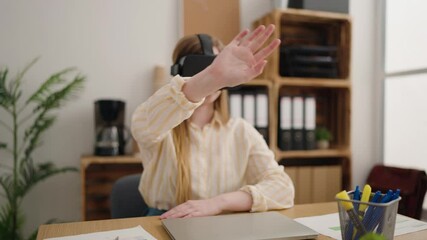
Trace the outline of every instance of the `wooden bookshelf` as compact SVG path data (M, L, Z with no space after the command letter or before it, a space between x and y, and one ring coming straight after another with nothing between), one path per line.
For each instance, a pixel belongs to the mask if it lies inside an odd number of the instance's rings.
M334 201L333 195L341 190L351 188L351 144L350 140L351 126L351 93L352 89L350 75L351 23L350 17L345 14L321 12L308 10L284 9L278 9L267 14L253 23L254 28L261 24L266 25L275 23L276 29L271 39L278 38L282 40L282 46L271 55L261 77L248 85L255 86L260 86L263 81L270 82L269 93L269 145L280 164L284 165L286 170L293 180L296 188L296 203L303 203L325 201ZM299 150L282 151L278 146L279 118L279 98L284 95L310 95L316 97L316 126L325 126L332 132L333 138L329 149ZM281 49L295 45L324 45L331 46L336 49L337 73L335 77L303 77L283 75ZM305 192L319 192L310 196L303 196L303 188Z
M275 154L277 159L296 158L315 158L336 157L347 157L351 154L349 149L335 149L331 148L333 149L319 150L310 150L290 151L279 151Z
M277 79L273 81L276 82L281 85L286 86L306 87L327 88L342 88L347 89L351 87L351 82L347 79L318 79L313 78L309 79L305 78L299 78L293 77L295 78L287 77L280 77Z

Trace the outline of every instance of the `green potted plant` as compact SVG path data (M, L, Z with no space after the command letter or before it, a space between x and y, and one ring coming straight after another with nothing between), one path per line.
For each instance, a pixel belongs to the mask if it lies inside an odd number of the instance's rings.
M330 144L330 142L332 139L332 135L330 131L325 127L318 127L320 128L316 128L315 132L317 144L318 149L328 149Z
M17 240L24 239L21 232L24 216L20 209L22 201L31 188L41 181L57 174L77 170L72 167L56 167L52 161L34 162L33 153L36 148L40 147L42 134L55 123L56 117L53 111L58 109L73 97L83 86L86 77L77 74L70 82L65 76L74 69L65 69L52 75L40 85L38 89L24 100L22 86L25 82L23 77L38 59L35 59L22 71L12 78L8 77L8 68L0 69L0 127L7 133L0 136L0 210L0 239ZM27 238L36 239L37 230Z

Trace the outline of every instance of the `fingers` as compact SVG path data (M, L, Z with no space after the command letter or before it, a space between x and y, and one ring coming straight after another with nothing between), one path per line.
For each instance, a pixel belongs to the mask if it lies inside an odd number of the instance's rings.
M240 43L241 40L242 42L242 39L250 32L248 31L250 30L246 29L242 31L231 41L230 45L231 44L236 44L236 45Z
M180 204L182 205L179 205L160 215L160 219L174 218L178 218L182 217L186 215L186 211L185 210L186 208L184 204Z
M241 41L240 46L244 46L250 48L252 52L256 52L267 40L275 30L275 25L271 24L266 28L265 26L261 25L256 28L247 38Z
M182 218L188 218L197 217L198 215L191 213L190 213L186 215Z
M241 32L234 38L230 44L238 45L240 46L247 47L254 53L263 45L275 30L275 26L271 23L267 28L263 25L258 26L255 30L251 32L249 36L246 35L250 32L246 29ZM257 55L261 57L264 56L264 58L270 54L278 45L277 40L273 40L269 45L269 46L261 50L261 54L257 53ZM258 61L262 58L258 58L256 62L260 62Z
M262 60L264 61L260 61L256 66L255 64L254 70L254 74L255 72L256 76L262 73L262 72L264 68L267 63L267 61L266 60Z
M175 207L164 213L160 216L160 219L175 218L190 217L199 215L196 213L198 212L197 208L195 208L192 201L188 201Z
M248 38L246 42L245 42L241 44L250 48L252 52L255 52L264 44L274 31L275 27L275 26L271 24L266 28L262 26L261 26L256 29L252 35Z
M275 39L266 47L257 52L254 56L255 58L255 62L259 63L259 62L267 57L279 46L281 41L279 39Z
M265 27L264 25L260 25L253 31L252 32L246 39L242 40L239 44L241 46L245 46L250 47L251 42L257 38L265 29Z
M165 213L160 216L160 219L177 218L179 218L184 216L187 215L180 211L169 211Z
M251 42L249 46L252 51L252 52L256 52L267 40L272 34L274 32L275 28L275 26L271 24L272 25L270 25L252 41Z

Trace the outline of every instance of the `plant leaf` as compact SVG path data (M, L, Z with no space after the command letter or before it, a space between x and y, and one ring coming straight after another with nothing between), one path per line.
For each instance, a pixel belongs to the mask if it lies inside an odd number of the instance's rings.
M22 197L34 186L41 181L52 176L57 174L62 173L73 171L78 171L78 169L73 167L66 167L58 168L50 162L40 164L35 167L31 164L28 164L21 168L19 186L16 195Z
M13 216L11 207L8 203L0 207L0 239L14 239L14 235L12 229Z
M10 89L12 93L19 89L21 83L24 76L29 70L39 59L38 57L34 59L23 69L23 70L19 72L14 80L14 81L11 82L11 87Z
M6 69L0 71L0 106L1 106L6 109L9 110L9 108L14 101L14 99L12 95L6 87L6 82L8 71L7 67Z
M14 80L10 82L10 88L9 90L12 97L13 95L13 97L15 101L20 97L21 93L19 90L21 85L22 80L24 76L31 67L37 62L39 58L35 58L20 72L18 74Z
M25 155L28 156L33 152L33 150L39 146L39 139L42 133L46 130L51 126L52 126L56 119L56 117L54 116L44 116L45 112L41 112L36 118L31 126L25 131L24 136L24 142L28 142L28 144L25 150Z
M0 176L0 187L3 188L4 191L8 200L11 201L13 200L14 196L13 188L12 185L13 185L12 180L12 176L10 175L5 175L5 174L2 176Z
M73 81L69 83L61 89L43 97L43 99L38 99L38 104L34 110L34 112L39 111L47 111L56 108L60 107L61 105L75 96L75 94L83 88L83 84L85 80L85 77L81 76L76 76L73 80ZM44 90L47 91L49 90Z
M26 129L24 136L24 143L27 144L25 151L25 155L28 156L32 153L35 148L39 146L39 139L42 133L50 127L55 121L57 117L51 116L45 116L51 110L60 107L63 103L73 97L76 92L82 88L86 77L80 76L76 76L73 81L67 84L60 90L50 94L47 96L45 96L41 93L51 91L46 89L42 90L39 90L40 94L36 94L32 101L37 101L39 103L34 110L34 112L40 111L33 123L30 127ZM52 83L45 85L47 89L54 83ZM45 99L40 99L43 95Z
M23 79L28 70L37 62L38 57L25 67L23 71L18 72L17 76L8 81L8 69L0 70L0 106L12 115L13 126L10 128L13 133L13 148L11 152L16 153L13 158L14 168L12 173L2 171L0 177L0 190L2 194L2 199L8 200L0 203L0 239L11 239L18 240L23 239L21 232L24 218L20 211L20 204L30 189L36 185L41 181L54 175L71 171L78 171L73 167L56 167L53 163L49 162L41 164L34 164L32 156L33 150L40 145L40 139L43 133L55 123L56 116L51 114L51 110L58 108L66 102L76 95L77 91L81 89L86 78L77 74L72 81L67 81L63 75L73 70L71 68L67 68L52 75L28 98L21 108L17 108L21 100ZM20 115L30 102L35 105L33 113L19 121ZM21 137L22 128L27 127L22 124L30 119L34 120L24 132L24 138ZM6 148L6 141L0 143L0 149ZM36 230L28 239L34 239L37 234ZM0 123L7 127L8 125L3 122ZM21 150L24 150L24 154L21 154Z
M19 231L22 227L24 220L23 216L20 212L18 207L15 214L10 204L8 203L0 207L0 239L22 239L22 237ZM13 224L13 220L14 214L17 218L17 225L14 229Z
M29 97L26 103L33 102L40 102L44 100L52 91L55 86L61 84L65 82L65 78L64 80L61 76L75 69L71 68L67 68L50 76L39 88L37 91L35 91L33 95Z

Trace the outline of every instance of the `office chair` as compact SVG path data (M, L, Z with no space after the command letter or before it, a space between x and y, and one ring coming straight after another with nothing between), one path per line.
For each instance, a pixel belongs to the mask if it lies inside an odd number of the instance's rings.
M147 206L138 189L139 184L140 180L141 174L134 174L119 178L114 184L110 195L111 203L111 218L118 218L139 217L147 215L148 210L148 206Z
M427 179L425 171L414 169L393 167L380 165L375 165L369 174L367 182L371 187L373 191L380 191L384 193L390 189L392 190L401 189L401 201L399 202L398 213L417 219L421 218L423 202L427 187Z

